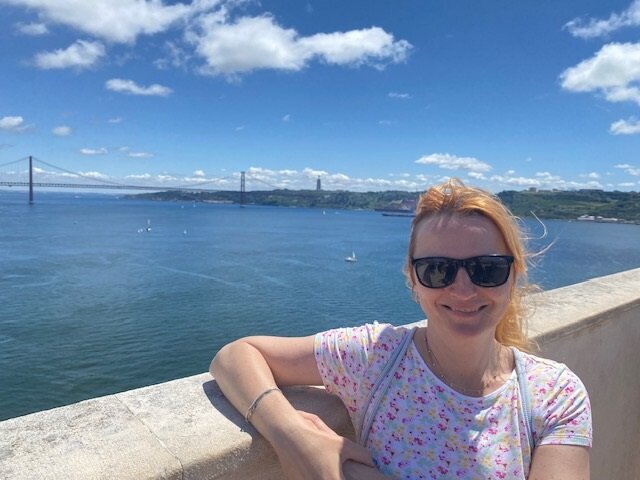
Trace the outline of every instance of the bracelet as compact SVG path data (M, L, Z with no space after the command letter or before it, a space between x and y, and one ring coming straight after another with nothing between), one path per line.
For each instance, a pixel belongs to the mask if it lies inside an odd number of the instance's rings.
M245 419L247 423L250 423L250 420L256 409L259 403L262 399L264 397L270 393L276 391L282 391L277 387L273 387L265 390L256 397L249 407L245 415Z

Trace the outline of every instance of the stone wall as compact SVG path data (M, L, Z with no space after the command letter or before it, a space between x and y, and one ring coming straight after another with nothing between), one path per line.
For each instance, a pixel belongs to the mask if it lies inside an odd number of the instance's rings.
M207 373L91 400L0 422L0 477L14 480L29 479L215 479L236 480L280 478L279 467L269 446L225 400L213 379ZM542 355L564 362L582 378L589 391L593 408L595 442L591 457L592 479L640 479L640 317L640 268L547 292L534 297L536 309L530 328L541 347ZM300 408L316 413L341 434L351 436L352 432L346 413L338 400L316 387L287 388L286 395Z

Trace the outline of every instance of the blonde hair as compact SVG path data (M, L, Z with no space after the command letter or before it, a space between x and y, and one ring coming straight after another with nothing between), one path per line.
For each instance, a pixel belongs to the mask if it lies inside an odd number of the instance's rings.
M506 346L513 346L530 352L535 347L526 334L526 318L524 314L523 297L532 287L527 282L527 255L523 234L518 220L498 198L489 192L479 188L466 186L460 179L453 178L448 181L430 188L420 196L416 209L416 215L412 222L408 254L404 270L409 286L413 289L417 281L411 264L412 255L415 250L417 227L423 220L439 215L480 215L490 220L500 232L509 252L514 258L513 268L516 276L516 281L511 283L508 308L496 328L495 337L497 341Z

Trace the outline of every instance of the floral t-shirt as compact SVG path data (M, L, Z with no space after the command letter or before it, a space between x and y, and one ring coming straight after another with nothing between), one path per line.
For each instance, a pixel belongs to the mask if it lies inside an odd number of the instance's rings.
M397 368L374 416L366 445L380 471L397 479L525 479L529 471L531 454L522 410L517 376L515 370L507 382L497 390L484 397L470 397L453 390L431 372L412 342ZM336 329L317 334L315 340L315 354L320 374L328 391L341 397L355 425L366 407L367 396L389 357L401 341L406 328L383 324L369 324L360 327ZM532 414L532 431L535 445L560 444L591 446L591 415L588 395L580 379L563 364L520 352L523 357Z

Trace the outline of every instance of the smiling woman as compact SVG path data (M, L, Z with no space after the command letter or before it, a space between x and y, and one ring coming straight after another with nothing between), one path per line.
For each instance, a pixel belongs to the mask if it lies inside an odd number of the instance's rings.
M591 417L589 399L581 380L564 365L526 353L529 343L523 329L521 295L526 286L526 254L517 221L495 196L454 179L432 188L421 196L412 225L406 269L408 283L427 318L427 326L409 328L375 324L330 330L303 338L247 337L226 345L214 358L210 370L228 399L273 444L287 478L342 478L350 461L396 479L435 478L445 477L530 479L545 478L584 479L589 477L589 449L591 445ZM294 410L277 387L300 384L323 385L343 401L355 427L359 444L338 436L317 418Z

